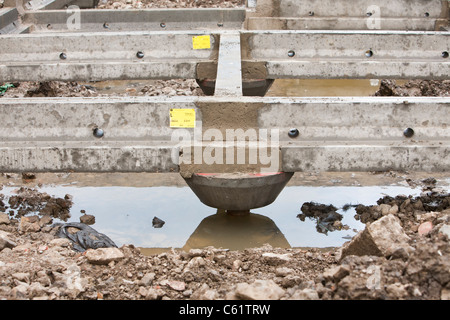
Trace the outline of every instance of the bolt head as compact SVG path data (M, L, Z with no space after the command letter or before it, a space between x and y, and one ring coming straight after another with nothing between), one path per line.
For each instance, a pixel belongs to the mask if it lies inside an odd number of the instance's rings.
M288 135L289 137L294 138L298 136L299 134L299 133L298 129L294 128L293 128L289 130Z
M93 133L94 137L98 138L102 138L104 136L104 132L103 129L97 128L96 127L93 131Z

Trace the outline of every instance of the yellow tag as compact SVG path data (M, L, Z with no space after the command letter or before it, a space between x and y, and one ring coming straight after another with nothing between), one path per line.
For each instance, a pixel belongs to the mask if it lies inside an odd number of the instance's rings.
M193 49L208 49L211 47L210 42L210 36L208 35L203 35L201 36L193 36L192 39Z
M195 128L195 109L170 109L170 127L173 128Z

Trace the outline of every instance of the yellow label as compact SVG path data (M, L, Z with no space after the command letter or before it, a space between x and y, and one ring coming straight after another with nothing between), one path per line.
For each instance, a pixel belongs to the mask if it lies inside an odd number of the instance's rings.
M203 35L201 36L193 36L192 39L193 49L208 49L211 47L210 42L210 36L208 35Z
M195 109L170 109L170 127L173 128L195 128Z

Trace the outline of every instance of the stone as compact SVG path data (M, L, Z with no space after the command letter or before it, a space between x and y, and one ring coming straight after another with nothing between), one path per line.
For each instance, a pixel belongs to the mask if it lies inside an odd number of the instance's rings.
M11 249L17 246L17 244L9 238L9 233L0 230L0 251L4 249L5 248L9 248Z
M272 265L277 265L286 263L290 261L290 254L279 254L268 252L262 254L263 259L269 264Z
M155 273L151 272L149 273L147 273L140 279L139 284L143 286L147 286L151 285L151 284L155 278Z
M340 265L335 267L329 268L323 272L322 276L323 276L325 280L329 281L338 282L346 276L350 274L350 268L346 265Z
M316 290L307 288L304 289L295 291L293 295L288 299L292 300L318 300L319 298L319 296Z
M401 226L400 221L397 217L391 214L388 214L366 226L364 230L359 232L351 241L343 245L340 250L340 260L349 255L355 255L359 256L368 255L383 256L387 257L400 247L403 247L409 250L408 240L410 239L406 234Z
M439 229L439 233L441 233L446 236L449 241L450 241L450 225L446 224L442 225Z
M288 275L293 273L294 271L293 269L285 267L278 267L277 269L276 267L275 274L277 276L284 277Z
M386 292L388 293L391 298L398 299L402 299L409 295L408 294L405 284L404 286L403 284L396 282L398 283L391 284L386 287Z
M286 292L280 287L272 280L255 280L252 284L244 283L238 283L236 286L235 295L238 299L255 300L277 300L281 298Z
M93 264L109 264L110 262L119 260L124 258L124 255L120 249L116 248L100 248L96 249L88 249L85 254L86 257L88 261L89 262Z
M80 217L79 219L81 224L82 223L89 225L95 224L95 216L87 214L85 214L81 216Z
M70 246L72 242L69 239L65 238L58 238L54 239L49 242L49 246L53 247L57 246L58 247L68 247Z
M3 224L10 224L10 220L8 215L6 213L0 212L0 225Z
M173 280L169 280L171 281L168 281L167 285L174 290L179 291L184 291L186 288L186 283L182 281Z
M200 287L200 288L195 291L191 296L190 299L195 300L216 300L218 295L216 290L212 289L205 283L203 283Z
M41 227L38 220L36 221L33 216L29 216L31 217L21 217L19 224L19 228L18 226L19 231L24 232L36 232L40 231Z
M422 223L421 223L418 228L418 234L422 236L427 234L432 230L433 226L431 221L426 221Z
M30 281L30 274L28 273L21 272L17 273L14 273L11 275L13 278L18 280L22 282L29 283Z
M441 300L450 300L450 289L445 289L444 287L441 291Z

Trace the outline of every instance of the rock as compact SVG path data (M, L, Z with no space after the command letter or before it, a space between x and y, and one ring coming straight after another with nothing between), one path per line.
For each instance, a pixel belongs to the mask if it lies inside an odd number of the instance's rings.
M140 279L139 284L143 286L147 286L151 285L151 284L155 278L155 273L151 272L149 273L147 273Z
M10 224L10 220L8 215L6 213L0 212L0 225L3 224L8 224L6 225Z
M39 224L39 220L36 220L33 215L30 217L21 217L19 224L19 231L24 232L36 232L40 231L41 228Z
M202 249L190 249L188 253L189 257L194 258L192 257L203 256L204 254L204 253Z
M49 244L52 247L56 247L54 246L61 247L66 247L70 246L72 242L69 239L65 238L58 238L51 240Z
M190 269L198 268L204 266L206 263L204 258L199 256L191 259L188 263L185 268L186 271Z
M290 268L284 267L278 267L280 268L276 268L275 273L276 276L284 277L292 273L293 273L294 270Z
M285 291L280 287L272 280L255 280L252 284L244 283L238 283L236 286L235 295L238 299L255 300L278 300L284 295Z
M163 227L163 226L165 223L166 222L162 220L155 216L152 221L152 226L155 228L159 228Z
M85 214L81 216L80 217L79 219L81 224L82 223L89 225L95 224L95 216L87 214Z
M428 221L421 223L418 228L418 233L421 237L422 236L427 234L432 230L433 226L431 221Z
M286 263L290 261L290 254L279 254L268 252L262 254L263 259L269 264L272 265L277 265Z
M398 283L391 284L386 287L386 292L389 294L390 298L397 299L402 299L409 295L408 294L405 284L404 286L403 284L396 282Z
M364 230L358 233L352 240L341 247L340 260L349 255L355 255L360 256L365 255L388 256L400 247L403 247L409 250L409 246L407 242L409 238L404 231L400 224L400 220L395 216L391 214L388 214L366 226Z
M442 225L439 229L439 233L441 233L446 236L449 241L450 241L450 225L446 224Z
M44 216L40 218L39 223L39 224L41 227L41 228L52 223L53 222L53 218L49 215L44 215Z
M182 281L171 280L169 281L168 281L167 285L174 290L179 291L184 291L186 287L186 283Z
M440 295L441 300L450 300L450 289L445 289L445 288L441 290L441 297Z
M306 288L304 289L295 291L293 295L288 299L290 300L318 300L319 298L317 291L316 291L313 289Z
M216 299L218 295L216 290L212 289L205 283L203 283L200 287L200 288L195 291L191 296L190 299L195 300L214 300Z
M46 289L41 283L37 282L32 282L34 283L31 283L28 289L28 292L31 297L40 297L45 298L46 292L47 294Z
M119 260L125 257L124 256L124 255L120 249L116 248L99 248L97 249L89 249L87 250L85 255L88 261L89 262L93 264L109 264L110 262Z
M11 275L13 278L18 280L22 282L29 283L30 281L30 274L28 273L22 272L18 272L20 273L15 273Z
M11 249L17 246L17 244L8 237L9 235L9 233L0 230L0 251L4 249L5 248L9 248Z
M322 275L325 280L329 281L338 282L350 273L350 268L346 265L338 265L340 266L333 267L328 269L324 271Z

